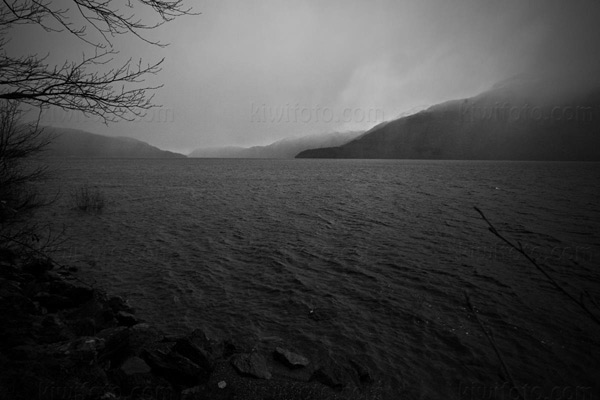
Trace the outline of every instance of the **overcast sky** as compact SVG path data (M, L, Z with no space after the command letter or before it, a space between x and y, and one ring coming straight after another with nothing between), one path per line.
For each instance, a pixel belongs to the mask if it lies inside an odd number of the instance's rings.
M135 40L118 39L113 42L121 54L150 61L166 58L163 71L149 82L165 84L154 99L164 107L151 113L143 120L106 126L77 116L48 111L43 121L51 125L73 127L108 135L136 137L161 148L188 153L195 148L226 145L247 146L265 144L287 137L327 132L367 129L380 122L398 117L446 100L474 95L502 80L521 73L538 73L548 70L562 70L569 74L599 71L600 14L598 0L363 0L328 0L288 1L226 0L194 1L189 2L200 15L183 17L156 30L152 35L172 44L165 48L152 47ZM64 38L64 34L40 34L35 32L16 41L23 48L47 49L56 60L82 53L81 43ZM572 67L586 67L587 71L573 72Z

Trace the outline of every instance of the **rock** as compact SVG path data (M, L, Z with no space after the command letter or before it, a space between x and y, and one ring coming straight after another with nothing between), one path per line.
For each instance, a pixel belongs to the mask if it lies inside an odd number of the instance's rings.
M42 282L35 280L27 281L23 284L23 290L26 295L32 298L36 296L39 292L49 292L50 283L46 282Z
M134 356L140 357L145 350L154 351L159 350L166 353L170 352L173 345L172 343L166 343L162 341L163 337L162 333L157 329L145 323L141 324L137 324L129 328L121 326L105 329L98 333L97 336L106 340L106 346L99 359L104 364L109 363L108 369L120 365L128 358Z
M133 356L129 358L121 365L120 369L125 375L129 375L150 373L151 369L145 361L141 358Z
M164 336L162 332L156 328L146 323L138 323L128 329L128 345L133 355L140 355L142 350L154 343L160 342Z
M94 318L88 317L84 317L67 320L66 322L71 330L75 335L82 336L95 336L98 331L98 327Z
M143 387L147 387L152 385L153 379L150 366L142 359L136 356L127 358L117 371L111 371L112 380L116 382L124 395L130 395L136 388Z
M200 386L193 386L195 387L188 388L181 391L181 400L190 400L197 399L202 392L202 387Z
M178 339L173 349L175 351L187 358L208 372L212 371L214 367L214 364L205 350L201 348L189 338Z
M349 363L350 363L351 367L355 370L358 375L359 379L361 383L370 383L372 382L372 378L370 373L368 369L359 361L355 359L350 359Z
M46 282L45 283L49 285L49 282L52 281L59 281L63 279L63 275L55 271L49 271L45 273L44 277Z
M130 345L130 329L122 326L118 327L108 328L99 332L96 336L105 340L105 348L99 357L99 361L103 363L109 362L109 367L122 364L129 356L139 355L140 349L136 352Z
M38 353L33 346L29 345L20 345L7 349L7 354L11 359L16 360L32 360L37 358Z
M46 308L49 312L53 312L74 307L75 305L72 300L65 296L55 294L51 294L46 292L42 292L37 294L34 298L42 307Z
M120 342L126 340L129 331L127 327L118 326L118 327L107 328L99 332L98 332L96 336L106 341L106 347L108 348L110 343L116 339Z
M166 354L160 351L144 350L142 356L147 363L151 366L153 372L158 375L163 377L175 385L188 386L193 386L208 379L208 372L203 369L185 357L176 352L171 352Z
M118 296L113 296L108 299L106 303L112 310L114 313L118 313L119 311L123 311L132 314L136 313L135 312L127 303L122 297Z
M152 374L150 366L140 357L133 356L126 359L118 369L109 371L112 381L116 383L119 388L120 394L136 399L141 398L154 398L156 397L145 397L152 393L158 396L156 398L175 398L170 388L170 384L161 378ZM161 397L163 395L166 397Z
M307 367L310 362L307 358L301 355L292 352L286 349L280 347L276 347L275 351L273 353L274 358L290 368L298 368Z
M97 336L105 341L105 347L99 358L101 362L110 361L110 365L118 365L130 355L128 344L129 333L127 327L115 327L111 328L105 329L97 333Z
M95 290L91 299L75 308L65 313L66 320L74 321L88 319L93 319L93 326L98 332L107 328L115 327L117 324L114 314L110 308L105 303L105 297L103 293ZM85 324L89 326L89 322ZM84 325L82 328L86 328Z
M137 318L132 314L124 311L118 311L115 316L116 316L117 322L122 326L132 326L137 324L138 322Z
M241 335L234 338L230 338L226 339L220 344L221 350L221 354L223 358L228 358L234 354L245 353L253 353L256 342L256 338L252 337L248 335Z
M93 288L75 280L58 279L50 282L50 286L49 289L50 293L69 298L74 305L82 304L93 299L95 290Z
M341 372L338 368L332 365L324 365L316 369L313 373L311 380L315 380L323 384L335 389L342 389L344 386L344 384Z
M44 274L44 273L53 269L53 264L49 259L45 259L39 258L41 259L36 259L24 265L23 268L24 271L33 275L38 276Z
M231 362L233 366L240 374L257 378L266 379L270 379L272 375L269 369L265 358L258 353L253 353L237 354L232 357Z
M64 326L64 325L61 320L60 320L56 314L47 314L43 319L41 323L42 327L46 328L50 328L56 326Z
M234 343L230 340L225 340L222 344L223 349L222 350L222 355L224 358L228 358L233 355L241 352L241 349Z
M21 293L20 285L19 282L10 279L0 278L0 298L4 299Z
M316 321L327 321L333 319L337 317L337 313L334 309L324 308L320 308L316 309L310 309L308 313L308 317L313 320Z
M105 340L95 337L81 337L74 340L53 345L49 349L49 353L56 357L67 357L75 361L80 361L86 363L88 363L96 360L98 355L104 348L105 344Z
M218 342L209 338L203 330L199 329L195 329L187 337L190 341L202 349L210 353L213 358L215 358L222 355L222 342Z
M73 335L66 326L60 319L56 314L47 314L43 319L40 327L36 330L38 339L42 343L53 343L65 341L72 339Z
M35 313L37 309L34 303L31 299L24 295L18 283L14 281L6 279L3 279L0 283L0 301L3 314L9 309L16 313L20 313L24 312L29 313Z
M37 343L32 333L31 327L33 322L30 316L23 313L25 315L16 315L3 312L0 306L0 314L4 321L11 321L0 328L0 353L9 348L21 345L35 345Z

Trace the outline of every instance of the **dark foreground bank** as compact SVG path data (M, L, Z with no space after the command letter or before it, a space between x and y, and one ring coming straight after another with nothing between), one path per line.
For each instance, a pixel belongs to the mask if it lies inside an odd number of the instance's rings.
M74 269L55 265L48 259L18 257L8 251L2 251L0 259L0 314L3 320L0 327L0 399L66 399L355 399L376 399L381 397L372 375L355 359L337 362L327 353L318 360L311 360L283 346L259 352L252 343L239 343L211 338L199 329L179 337L167 337L159 330L137 318L133 309L121 297L110 297L105 292L78 279Z

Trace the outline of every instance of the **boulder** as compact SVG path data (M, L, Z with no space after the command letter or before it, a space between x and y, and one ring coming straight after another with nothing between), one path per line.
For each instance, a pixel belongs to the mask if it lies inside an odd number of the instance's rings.
M109 371L110 380L117 385L120 394L132 399L151 399L157 398L173 399L177 398L169 383L160 377L151 373L151 368L142 358L133 356L126 359L120 367Z
M79 318L69 319L65 321L65 322L73 333L78 336L95 336L99 329L94 318L90 317L81 317ZM101 330L104 327L100 327Z
M143 374L151 372L151 368L143 359L139 357L134 356L129 358L121 365L120 370L126 375Z
M136 317L132 314L124 311L118 311L115 316L117 321L119 325L124 326L131 326L135 325L139 322Z
M334 389L341 389L345 386L344 384L343 375L341 371L336 365L327 364L318 367L313 373L311 379L321 383Z
M292 352L286 349L277 346L273 353L274 358L290 368L298 368L307 367L311 362L305 357L301 355Z
M315 309L310 309L308 313L308 317L313 320L316 321L327 321L336 318L338 314L333 308L319 308Z
M73 321L88 319L92 319L94 328L98 331L117 326L117 322L114 314L110 308L106 304L106 299L104 293L95 290L91 299L71 310L65 313L66 319ZM86 329L86 325L80 328ZM89 326L89 323L84 324Z
M27 281L23 283L23 293L33 299L38 293L43 292L49 293L50 284L47 282L41 282L37 280L32 279L31 281Z
M201 329L194 329L187 337L190 341L202 349L210 353L213 358L215 358L222 355L222 342L213 340L209 338L205 332Z
M94 289L91 287L81 282L71 279L57 279L51 281L49 287L49 293L69 298L74 305L79 305L91 300L94 296Z
M69 340L73 338L73 335L68 328L56 314L48 314L42 319L41 324L36 330L38 341L41 343L54 343Z
M65 296L50 293L46 292L40 292L35 295L34 300L50 312L58 312L56 311L72 308L76 305L71 299Z
M177 340L173 350L187 358L208 372L212 371L214 367L214 363L207 352L196 343L192 338L187 337Z
M176 352L165 353L158 350L144 350L141 356L150 366L155 374L163 377L174 385L188 387L197 385L208 379L208 371L204 370L192 361Z
M200 386L193 386L195 387L188 388L181 391L181 400L194 400L203 397L199 397L201 396L203 392L203 388Z
M77 362L82 362L88 364L96 360L99 354L104 350L105 342L104 340L97 337L80 337L74 340L51 345L48 349L48 353L56 357L65 357Z
M105 341L105 346L103 351L99 356L99 361L103 363L108 363L108 367L121 364L128 356L132 355L128 342L129 336L129 330L125 327L115 327L102 330L96 336Z
M106 304L111 308L114 313L118 313L120 311L126 312L132 314L136 313L134 309L128 305L126 300L119 296L114 296L107 299Z
M54 281L61 280L63 279L63 275L55 271L49 271L44 274L42 279L49 285L49 282Z
M128 329L128 342L127 344L133 356L134 355L140 355L143 349L150 347L154 344L160 342L164 338L164 334L156 328L146 323L138 323L129 328Z
M231 360L232 365L241 375L264 379L270 379L272 375L268 367L266 359L258 353L254 352L249 354L247 353L234 355Z
M355 370L358 376L361 383L365 384L370 383L372 382L372 378L370 372L367 367L364 366L359 360L352 358L349 362L351 367Z
M31 299L24 294L18 282L8 279L1 278L0 283L0 307L3 314L14 312L18 314L23 312L30 313L35 313L37 309L35 305L31 300Z
M126 395L130 395L134 389L141 387L147 387L152 385L153 379L150 366L142 359L136 356L127 358L123 364L115 371L111 371L112 380L117 383L121 390L122 394Z

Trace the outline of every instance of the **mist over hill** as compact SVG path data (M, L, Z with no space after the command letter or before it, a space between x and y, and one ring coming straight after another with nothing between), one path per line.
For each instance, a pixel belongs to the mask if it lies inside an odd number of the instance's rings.
M365 158L420 159L474 159L507 160L571 160L600 161L600 85L562 85L555 81L518 77L498 84L480 95L470 98L450 101L433 106L423 111L375 127L365 134L342 146L306 150L298 154L297 158Z
M353 131L351 132L336 132L332 133L311 135L300 137L283 139L268 145L262 146L255 146L247 148L230 146L226 147L201 148L193 151L189 154L189 157L206 158L294 158L296 154L304 150L314 148L339 146L346 143L363 133L359 131Z
M147 143L136 139L125 137L110 137L96 134L81 130L49 127L44 127L44 134L49 134L53 139L49 146L44 150L43 155L50 157L104 158L185 158L184 155L168 151L162 150Z

